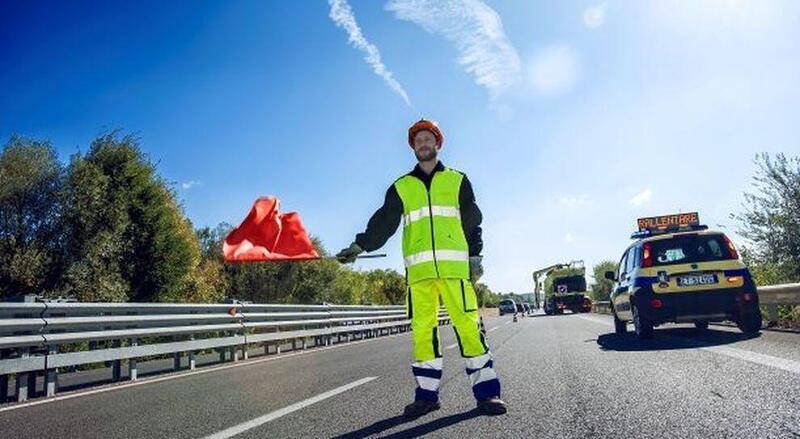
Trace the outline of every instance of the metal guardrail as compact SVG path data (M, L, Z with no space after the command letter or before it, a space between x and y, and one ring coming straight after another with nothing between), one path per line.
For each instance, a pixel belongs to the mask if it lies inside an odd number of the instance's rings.
M211 349L219 350L220 361L246 359L251 346L261 344L266 355L271 345L278 354L282 346L290 342L294 350L300 342L302 349L322 345L408 331L411 327L404 306L314 305L253 304L245 303L220 304L86 303L54 302L0 303L0 403L8 398L9 375L15 374L17 401L24 401L34 393L37 373L44 372L45 396L54 396L57 390L58 368L111 361L112 380L120 380L122 360L127 360L129 379L137 380L137 358L173 354L175 371L180 368L182 354L188 355L188 368L195 369L195 352ZM449 318L441 309L439 319L440 324L449 324Z
M766 307L768 318L767 316L768 325L774 325L778 319L778 306L783 305L800 305L800 283L786 284L757 287L760 304ZM611 314L611 306L609 301L598 301L593 303L593 307L592 311L596 313L607 314Z

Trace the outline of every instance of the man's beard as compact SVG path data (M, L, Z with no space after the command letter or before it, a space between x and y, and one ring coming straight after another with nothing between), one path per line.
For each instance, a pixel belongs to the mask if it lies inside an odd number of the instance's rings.
M422 162L436 160L438 152L435 146L431 148L427 148L419 150L415 150L415 154L418 161Z

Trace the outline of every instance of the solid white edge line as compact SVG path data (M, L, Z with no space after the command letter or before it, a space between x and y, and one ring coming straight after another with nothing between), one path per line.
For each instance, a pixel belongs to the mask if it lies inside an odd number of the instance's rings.
M752 363L780 369L795 374L800 374L800 362L755 352L743 349L724 346L709 346L705 347L699 347L700 350L711 352ZM595 318L586 316L578 316L582 319L611 326L613 326L613 323ZM684 339L681 337L670 337L675 338Z
M288 353L270 357L245 360L241 360L237 363L222 365L211 365L192 371L180 372L160 377L142 379L120 384L112 384L106 387L84 391L80 390L45 399L22 403L0 408L0 413L4 412L86 396L150 384L182 378L239 367L257 364L321 352L334 349L341 348L408 335L410 331L397 334L363 340L355 341L324 347L315 347L304 351Z
M449 345L444 348L447 350L452 349L458 346L458 344L456 343Z
M336 388L318 395L296 403L272 412L205 437L204 439L227 439L244 432L260 426L281 417L349 390L374 380L379 377L366 377L350 383Z

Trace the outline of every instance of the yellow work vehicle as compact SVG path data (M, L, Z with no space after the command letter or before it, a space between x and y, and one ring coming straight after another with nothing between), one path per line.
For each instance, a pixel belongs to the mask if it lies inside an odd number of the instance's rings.
M724 233L708 230L707 226L699 225L699 215L695 212L638 219L639 230L630 237L636 241L626 249L621 258L617 272L606 272L605 277L615 282L611 292L611 302L616 334L625 334L627 322L633 322L636 335L640 338L650 338L654 326L670 322L694 323L698 329L705 330L710 322L729 320L735 322L741 331L747 334L755 334L760 330L762 321L757 290L748 268L742 263L734 245Z

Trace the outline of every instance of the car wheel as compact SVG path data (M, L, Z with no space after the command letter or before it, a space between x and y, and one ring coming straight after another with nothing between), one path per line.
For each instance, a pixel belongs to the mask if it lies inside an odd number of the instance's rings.
M697 321L693 323L698 330L707 330L709 326L709 322L705 321Z
M740 316L736 323L738 328L744 333L748 335L753 335L758 334L761 328L762 324L762 317L760 312L752 312L750 313L746 313Z
M636 335L639 339L648 339L652 337L653 330L653 326L646 317L641 315L641 313L638 308L638 305L634 304L632 308L634 328Z
M627 332L627 323L624 321L620 320L617 316L615 312L613 312L614 325L615 329L615 334L618 335L625 335Z

